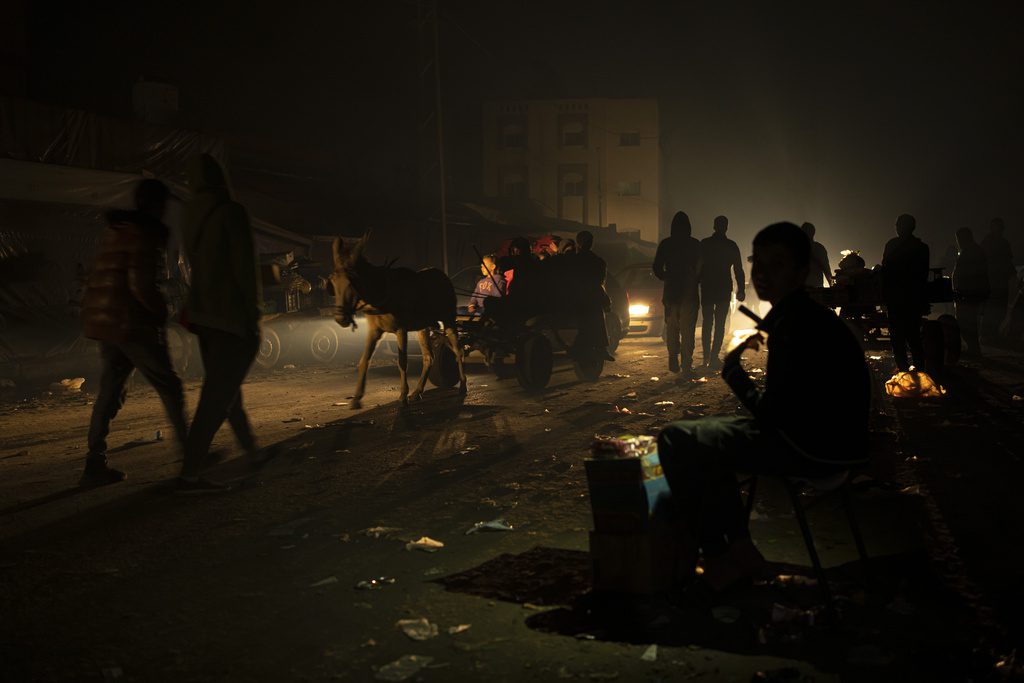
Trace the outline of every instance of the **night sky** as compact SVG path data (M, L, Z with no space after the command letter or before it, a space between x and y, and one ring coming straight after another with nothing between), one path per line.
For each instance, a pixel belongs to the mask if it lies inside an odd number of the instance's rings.
M663 214L686 209L698 235L709 234L713 217L722 212L732 219L732 236L745 246L759 226L778 219L816 222L819 237L834 255L842 248L861 248L869 263L877 262L898 213L913 212L937 262L962 224L984 233L991 215L1006 217L1011 239L1024 251L1024 201L1022 197L1024 47L1017 35L1024 11L1010 4L891 7L890 3L819 7L804 3L713 4L485 2L441 1L446 127L453 195L469 198L480 192L480 102L486 98L631 96L660 98L664 179ZM416 3L242 3L157 5L150 3L36 3L31 12L30 97L121 114L130 110L130 85L138 76L175 83L181 90L182 123L254 145L312 159L329 173L346 201L388 197L402 186L395 179L415 167L418 116Z

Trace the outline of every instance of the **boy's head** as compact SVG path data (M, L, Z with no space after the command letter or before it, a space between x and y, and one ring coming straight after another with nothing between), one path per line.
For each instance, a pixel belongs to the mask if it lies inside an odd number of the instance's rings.
M495 260L493 255L488 254L482 257L482 261L480 269L482 275L489 276L495 272L496 268Z
M751 277L756 291L760 299L776 304L789 294L802 288L808 276L811 242L807 234L794 224L787 222L780 222L768 226L760 231L754 239Z

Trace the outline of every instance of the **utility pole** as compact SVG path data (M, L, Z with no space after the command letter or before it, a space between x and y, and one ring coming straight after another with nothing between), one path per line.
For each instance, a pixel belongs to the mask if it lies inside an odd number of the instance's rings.
M440 66L438 0L417 0L417 7L421 65L420 72L420 81L422 117L420 124L421 140L430 124L434 124L436 139L436 156L429 154L433 159L433 163L427 164L425 146L421 144L421 161L420 180L423 185L436 168L438 175L438 187L440 195L440 214L442 257L442 266L445 273L449 272L446 183ZM432 89L426 86L432 71ZM432 97L427 96L428 89L432 91ZM422 192L423 198L429 196L427 192Z

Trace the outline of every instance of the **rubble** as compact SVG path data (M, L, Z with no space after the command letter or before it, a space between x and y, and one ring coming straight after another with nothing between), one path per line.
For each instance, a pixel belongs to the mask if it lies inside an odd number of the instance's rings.
M418 641L425 641L437 636L439 632L437 624L431 623L426 617L415 619L403 619L396 622L395 626L403 631L410 639Z
M412 677L435 660L433 657L418 655L404 655L404 656L379 668L376 672L375 679L386 681L405 681Z
M407 551L415 549L424 551L425 552L436 552L444 547L444 543L428 537L424 536L416 540L406 543L405 548Z
M504 518L499 518L486 522L481 521L474 524L470 529L466 531L466 535L468 535L483 531L512 531L513 529L512 525Z

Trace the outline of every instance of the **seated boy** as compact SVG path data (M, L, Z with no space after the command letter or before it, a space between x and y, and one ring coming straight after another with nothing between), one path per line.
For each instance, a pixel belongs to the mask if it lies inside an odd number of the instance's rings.
M495 259L492 254L483 257L480 270L483 276L478 282L467 308L469 315L480 315L484 313L489 299L504 297L506 284L503 276L497 273Z

